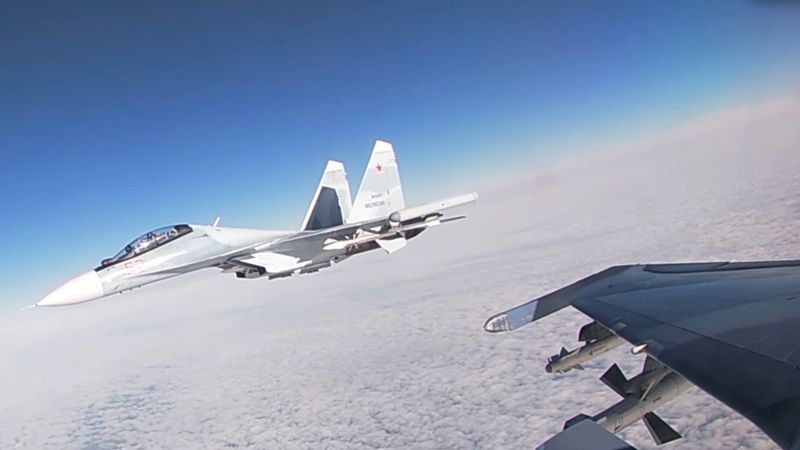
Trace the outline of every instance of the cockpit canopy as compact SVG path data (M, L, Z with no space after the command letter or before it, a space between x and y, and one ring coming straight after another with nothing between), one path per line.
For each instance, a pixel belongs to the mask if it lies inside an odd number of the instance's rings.
M181 224L161 228L151 231L137 238L127 245L115 255L111 258L104 259L101 263L101 267L105 267L141 254L158 247L179 237L187 234L193 231L191 227L185 224Z

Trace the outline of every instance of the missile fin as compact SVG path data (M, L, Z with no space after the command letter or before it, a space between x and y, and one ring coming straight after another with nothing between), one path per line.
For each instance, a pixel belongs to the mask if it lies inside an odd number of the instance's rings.
M644 363L642 372L644 373L652 370L659 369L664 367L664 365L648 355L645 360Z
M671 373L671 370L665 370L659 375L653 378L646 386L640 397L643 401L649 394L665 377ZM666 368L663 364L654 359L648 355L645 360L642 373L646 373Z
M661 445L682 438L680 434L653 412L651 412L644 415L642 419L651 436L657 445Z
M625 391L628 384L628 380L622 372L618 365L615 362L600 378L600 380L620 396L625 397L626 395Z

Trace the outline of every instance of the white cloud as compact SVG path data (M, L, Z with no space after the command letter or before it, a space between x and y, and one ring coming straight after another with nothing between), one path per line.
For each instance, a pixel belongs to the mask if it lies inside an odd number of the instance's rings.
M312 276L277 281L239 280L207 271L75 308L27 311L5 324L0 350L0 448L348 448L530 448L560 430L564 420L580 412L594 413L618 400L596 377L617 360L630 376L641 362L623 347L591 363L588 370L556 376L544 372L545 359L564 345L574 347L578 328L589 319L569 309L517 332L497 337L480 330L486 317L610 265L629 262L722 259L797 258L800 224L800 127L800 100L792 98L720 115L629 148L554 167L483 193L479 203L466 210L469 220L426 232L397 254L372 253ZM775 448L754 426L696 388L658 412L686 437L681 448ZM644 448L653 448L645 429L636 424L624 436Z

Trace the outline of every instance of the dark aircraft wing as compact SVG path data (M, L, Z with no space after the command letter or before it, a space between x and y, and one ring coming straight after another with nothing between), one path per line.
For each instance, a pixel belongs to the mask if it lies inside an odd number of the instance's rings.
M550 439L536 448L536 450L587 450L587 443L591 443L591 450L638 450L629 444L590 420L584 420L575 425L568 428L554 436Z
M569 305L578 309L633 345L642 346L648 354L749 419L784 449L800 448L800 260L790 261L737 262L637 265L612 267L561 289L489 319L484 326L487 332L508 331L527 324Z

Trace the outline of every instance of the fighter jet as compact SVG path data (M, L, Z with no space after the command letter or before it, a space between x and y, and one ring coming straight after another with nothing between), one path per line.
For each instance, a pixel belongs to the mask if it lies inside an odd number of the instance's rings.
M461 216L444 218L443 210L473 202L478 198L476 193L465 194L406 209L393 145L379 140L375 144L357 194L352 201L344 164L329 160L299 230L285 231L224 227L219 226L219 218L210 225L178 224L152 230L133 240L113 256L102 260L99 266L66 282L37 303L36 306L64 306L90 301L205 268L216 268L242 279L264 278L271 279L316 272L357 254L381 248L390 254L404 247L407 241L429 228L465 217Z

